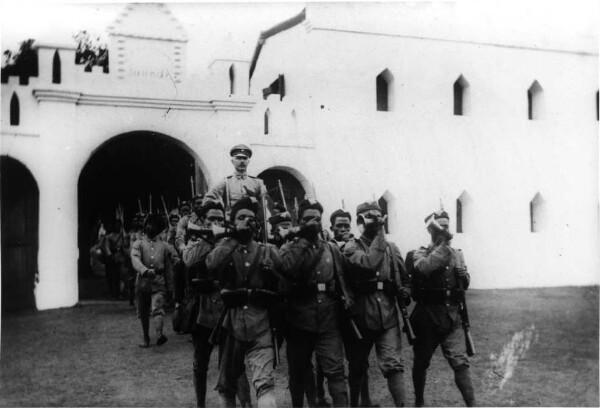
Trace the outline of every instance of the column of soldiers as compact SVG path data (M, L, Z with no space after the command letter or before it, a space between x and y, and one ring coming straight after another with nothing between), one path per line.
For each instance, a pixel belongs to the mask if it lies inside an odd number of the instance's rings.
M181 301L184 287L193 292L198 306L192 337L193 347L193 381L198 407L205 406L208 382L207 373L212 350L217 345L219 366L216 389L221 407L236 407L236 399L242 407L252 407L251 382L258 407L275 407L274 370L279 361L279 350L285 340L291 402L294 407L303 406L305 397L309 406L330 406L324 391L324 378L333 406L378 406L370 398L368 373L370 353L374 345L378 364L395 406L405 406L404 363L402 359L402 321L400 308L414 300L416 304L410 318L416 337L413 342L414 360L412 372L416 406L423 406L426 374L432 355L439 344L454 373L455 381L468 407L474 406L475 400L464 343L462 339L458 295L463 294L470 281L461 250L452 249L448 214L442 210L431 214L424 220L432 239L429 245L410 252L405 261L396 245L387 240L384 227L386 218L377 202L365 202L356 208L356 223L361 235L356 238L350 234L352 215L344 210L334 211L330 218L332 238L326 240L322 222L323 206L314 199L305 199L299 203L296 228L286 208L278 208L270 219L272 238L270 242L258 239L260 232L266 238L267 230L259 221L266 221L264 183L259 179L246 174L252 151L247 146L237 145L230 152L235 173L219 182L204 196L194 197L191 206L180 208L180 218L169 218L173 223L163 240L156 238L163 229L159 217L146 216L143 236L131 245L130 256L135 274L136 302L143 331L142 347L149 346L149 317L153 315L158 346L168 341L163 333L164 295L170 289L168 276L172 276L175 301Z

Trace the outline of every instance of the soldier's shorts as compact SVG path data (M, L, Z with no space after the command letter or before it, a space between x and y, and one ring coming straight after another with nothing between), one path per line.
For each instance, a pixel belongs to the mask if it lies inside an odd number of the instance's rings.
M440 345L444 356L454 371L469 367L469 362L466 352L466 347L463 333L461 329L461 322L459 316L455 322L453 329L448 333L439 333L434 324L425 324L413 323L413 327L416 337L415 343L413 344L414 358L413 370L420 371L424 371L429 367L431 358L438 345Z
M225 343L221 360L217 385L215 388L218 392L232 395L236 392L238 379L245 370L245 358L250 368L251 374L251 381L256 393L257 398L274 388L273 366L274 360L274 350L270 331L267 330L253 341L247 342L241 341L229 334L224 339Z
M398 372L404 372L404 365L401 356L402 349L400 335L399 327L398 325L388 329L376 331L361 328L362 340L353 339L349 343L350 349L347 353L349 360L349 376L359 375L368 369L368 358L373 345L375 345L378 365L384 377L387 378Z
M159 315L164 316L164 306L165 300L163 291L151 292L144 292L136 291L136 301L137 315L139 319L146 316L157 316Z

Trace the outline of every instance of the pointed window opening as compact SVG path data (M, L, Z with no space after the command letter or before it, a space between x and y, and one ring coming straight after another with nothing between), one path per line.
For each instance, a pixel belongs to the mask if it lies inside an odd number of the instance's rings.
M236 88L235 68L233 63L230 67L229 71L230 89L230 94L232 95L236 93Z
M393 95L391 91L392 87L393 80L393 76L389 70L385 68L376 78L376 103L377 111L390 111L392 107L392 99Z
M270 124L271 114L269 109L268 108L265 112L264 117L264 134L266 135L270 134Z
M52 83L60 84L61 82L61 62L58 50L56 50L54 54L53 60L52 79Z
M459 233L463 233L462 211L462 203L460 199L460 198L456 200L456 232Z
M461 75L454 83L453 87L454 103L454 115L460 116L467 115L469 110L470 99L469 90L469 84L467 80Z
M20 122L20 106L18 97L15 92L13 94L10 103L10 125L13 126L18 126Z
M530 231L533 233L537 233L543 231L546 221L546 202L539 192L538 192L530 202Z
M295 108L291 113L292 121L292 134L294 138L297 137L298 133L298 131L297 114Z
M543 93L543 89L536 79L527 91L528 105L528 119L533 120L540 119L542 115Z

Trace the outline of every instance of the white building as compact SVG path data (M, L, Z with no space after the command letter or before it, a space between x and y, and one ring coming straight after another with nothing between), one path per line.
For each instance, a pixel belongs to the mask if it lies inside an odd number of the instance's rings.
M34 300L38 310L73 305L78 301L78 259L84 264L92 229L99 216L120 202L131 215L140 199L146 209L149 192L154 196L154 209L160 205L159 196L189 198L190 177L197 190L204 190L231 171L227 150L235 143L248 143L254 150L250 172L264 176L271 187L281 178L290 200L314 193L326 208L326 216L343 204L352 212L361 201L384 198L389 214L389 233L404 252L428 242L422 219L442 202L451 217L455 246L464 249L474 288L492 288L598 284L598 51L593 49L544 48L401 34L393 23L393 12L375 24L361 14L360 6L311 4L302 13L264 32L248 61L215 59L206 72L186 72L187 42L185 31L164 5L130 5L110 28L110 71L83 72L83 66L74 65L74 47L37 43L39 74L23 86L15 76L2 86L2 243L3 296L30 297L34 271L39 271ZM338 22L336 7L344 7L348 17Z

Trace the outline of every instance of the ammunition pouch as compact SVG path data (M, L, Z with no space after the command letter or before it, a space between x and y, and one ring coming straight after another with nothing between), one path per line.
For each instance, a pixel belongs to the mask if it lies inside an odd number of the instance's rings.
M221 289L220 288L219 282L214 280L208 279L192 279L191 286L194 291L200 294L210 294L217 290Z
M328 294L332 296L335 295L335 280L333 279L326 283L297 284L292 284L290 291L290 298L297 300L307 300L317 296L319 292Z
M363 295L367 295L372 294L378 291L382 291L387 294L391 296L395 296L398 292L398 288L395 280L377 281L375 278L370 280L362 280L354 287L355 293Z
M262 308L268 309L279 297L278 297L277 293L263 289L253 289L241 288L232 290L226 289L221 289L221 297L226 308L232 309L242 307L249 304Z

